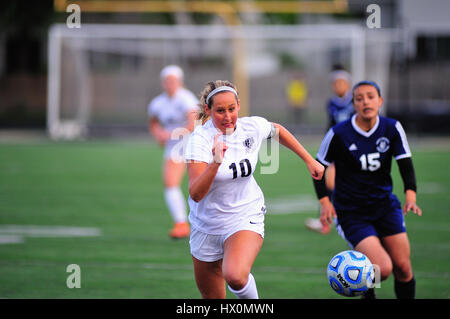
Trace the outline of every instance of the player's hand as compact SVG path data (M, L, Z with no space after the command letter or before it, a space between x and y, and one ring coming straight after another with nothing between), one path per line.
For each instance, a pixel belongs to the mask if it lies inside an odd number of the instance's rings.
M225 153L228 147L225 143L226 142L220 141L218 140L219 136L223 135L223 133L221 132L217 134L214 139L213 149L212 150L214 162L219 164L222 163Z
M314 159L311 163L307 164L308 169L310 172L312 177L316 180L321 180L323 176L325 169L323 165L317 161L315 160Z
M155 137L157 141L160 146L165 146L167 140L170 139L171 133L168 131L161 129L162 130L157 130L155 133Z
M405 215L410 211L411 211L415 214L419 216L422 216L422 211L418 205L414 202L406 202L403 208L403 214Z
M405 215L410 211L419 216L422 216L422 211L418 205L416 203L416 192L412 190L408 189L405 194L405 204L403 207L403 214Z
M335 209L328 196L327 196L320 199L320 206L321 204L320 213L320 220L322 224L322 225L326 226L328 224L327 223L331 225L333 223L333 219L337 217Z

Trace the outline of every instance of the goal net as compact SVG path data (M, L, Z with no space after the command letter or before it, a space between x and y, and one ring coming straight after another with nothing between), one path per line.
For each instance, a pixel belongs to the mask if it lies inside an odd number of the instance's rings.
M304 133L324 133L326 120L325 105L332 93L329 78L329 74L334 64L340 64L351 73L354 82L364 79L369 75L371 80L378 81L386 97L388 84L391 41L389 37L380 37L381 31L367 37L367 28L356 25L248 26L231 27L216 25L211 26L115 25L84 24L78 29L69 29L64 23L51 26L49 33L49 51L47 128L50 137L56 139L71 139L102 135L119 136L147 134L147 106L151 99L162 92L159 75L161 69L168 64L179 64L184 70L186 87L198 95L208 81L220 79L232 80L239 88L241 101L241 115L258 115L300 130Z

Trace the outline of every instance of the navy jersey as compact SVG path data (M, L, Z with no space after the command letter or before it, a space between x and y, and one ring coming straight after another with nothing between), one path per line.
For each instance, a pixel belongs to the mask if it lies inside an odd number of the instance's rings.
M329 124L328 128L333 126L350 118L355 111L353 106L352 99L352 93L350 90L345 96L341 97L337 96L333 96L328 102L327 106L327 110L329 118Z
M389 199L392 193L391 165L392 157L397 160L402 158L411 157L411 153L404 130L399 122L389 118L378 116L374 127L368 132L361 129L356 125L356 114L349 119L335 126L328 131L323 140L316 158L323 164L327 166L334 162L336 168L335 187L333 194L333 204L337 210L353 211L376 204L385 199Z

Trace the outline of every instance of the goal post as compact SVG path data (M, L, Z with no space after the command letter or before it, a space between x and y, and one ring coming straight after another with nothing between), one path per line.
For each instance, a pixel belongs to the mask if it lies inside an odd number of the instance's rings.
M365 28L357 25L298 25L294 26L278 25L227 26L219 25L160 25L84 24L78 29L70 29L64 24L55 24L49 29L48 56L48 82L47 127L49 136L54 139L70 139L88 137L98 134L119 135L146 132L147 118L147 106L151 99L161 92L159 73L166 64L178 64L185 70L185 86L197 95L208 81L220 79L232 80L237 85L241 95L242 115L259 115L287 125L291 119L285 93L288 83L298 77L305 81L307 88L306 106L307 112L302 125L322 130L326 119L324 112L326 100L331 94L328 75L334 62L345 66L352 75L354 81L365 79L368 71L381 69L372 80L378 81L383 88L388 81L390 39L382 49L385 54L372 55L367 49L372 47L374 37L367 38Z

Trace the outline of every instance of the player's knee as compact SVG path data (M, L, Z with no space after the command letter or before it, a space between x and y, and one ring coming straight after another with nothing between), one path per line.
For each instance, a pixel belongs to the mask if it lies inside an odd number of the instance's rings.
M246 284L248 279L248 273L246 274L245 272L237 270L232 270L230 271L225 271L224 274L224 278L227 283L232 289L236 290L240 290L245 287Z
M396 262L394 266L394 274L397 279L405 281L405 280L409 280L412 276L412 269L410 260L407 258L401 260Z
M393 266L391 261L389 260L384 260L378 264L380 273L380 280L383 281L387 279L389 277L393 270Z

